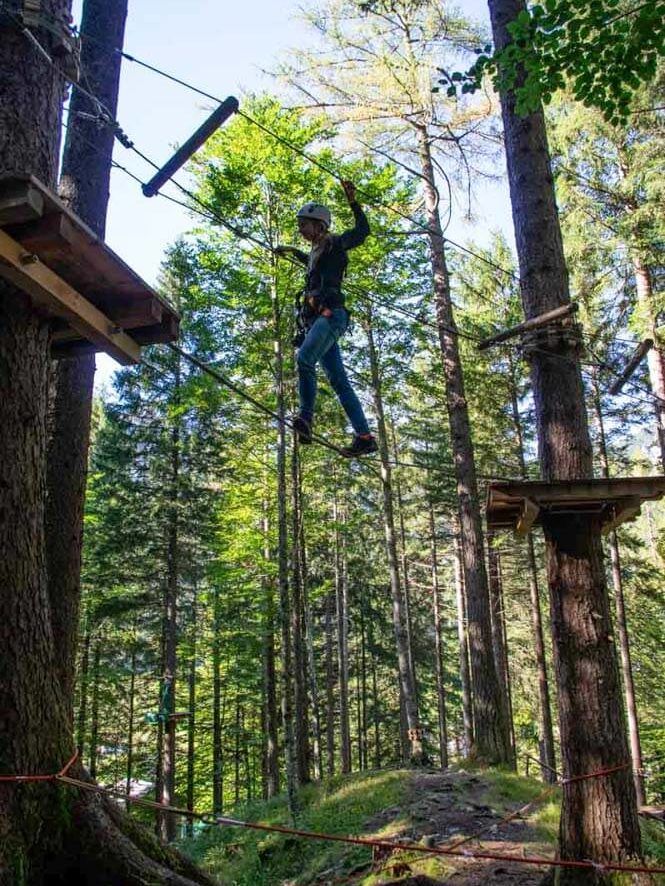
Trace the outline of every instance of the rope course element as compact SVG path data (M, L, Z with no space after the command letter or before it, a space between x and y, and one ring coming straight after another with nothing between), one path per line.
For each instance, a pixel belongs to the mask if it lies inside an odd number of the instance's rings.
M665 867L649 867L642 865L626 865L614 862L599 862L588 860L549 859L532 856L515 856L476 850L424 846L416 843L395 843L385 840L329 834L276 825L268 825L217 815L213 813L201 813L133 796L111 788L106 788L62 774L55 774L50 779L79 789L124 800L128 803L197 820L212 826L239 827L262 832L277 833L309 839L386 849L390 851L411 851L425 855L436 855L473 860L499 861L532 866L615 871L633 873L658 874L665 873Z
M220 104L223 100L217 96L199 88L190 83L140 59L116 47L109 47L114 51L130 62L135 63L193 92ZM238 114L254 125L328 174L340 181L342 180L342 175L323 164L319 160L298 147L242 110L237 110ZM447 237L443 240L456 249L472 256L492 267L504 275L520 282L520 278L511 270L505 268L500 265ZM404 219L421 228L425 235L431 232L429 226L403 212L396 207L375 200L370 201L371 205L380 206L399 215ZM84 39L96 40L82 32L79 36ZM365 193L362 189L358 188L358 193Z
M218 370L185 351L177 345L170 343L166 346L202 371L265 414L270 416L279 422L293 428L293 423L254 397ZM312 436L314 440L334 452L343 455L342 449L319 435L313 433Z
M230 222L218 213L213 207L175 179L170 180L189 200L198 205L200 210L159 191L159 196L198 214L210 221L217 222L240 239L247 240L272 253L272 246ZM156 170L160 170L160 166L139 150L97 97L74 81L72 86L82 92L98 109L100 122L111 127L118 140ZM479 343L480 337L437 323L426 320L399 306L387 304L378 297L350 285L349 289L361 297L407 316L422 327L430 327L438 331L446 331L453 335ZM249 122L340 181L342 176L243 111L238 109L237 113ZM109 47L124 58L148 69L159 75L218 103L223 102L220 98L199 88L116 47ZM445 241L455 248L475 258L520 284L522 279L511 270L505 268L473 250L445 237ZM37 46L51 65L66 75L41 45L33 33L0 2L0 9L5 9L28 39ZM643 393L657 404L662 404L662 398L632 379L626 383ZM392 206L375 201L379 205L424 228L425 233L429 232L429 228ZM112 160L112 165L136 181L144 189L145 182L121 164ZM589 364L618 377L618 373L597 357L595 362ZM542 351L543 355L556 359L570 360L562 355ZM631 395L624 395L636 402L644 403L644 399ZM81 38L103 42L82 33ZM503 343L501 347L519 347L519 343L510 345ZM489 297L483 295L484 300L493 303ZM287 258L295 267L297 262Z
M62 769L55 773L51 774L29 775L6 775L0 776L0 782L7 783L45 782L58 780L65 777L67 773L78 757L78 751L75 752Z

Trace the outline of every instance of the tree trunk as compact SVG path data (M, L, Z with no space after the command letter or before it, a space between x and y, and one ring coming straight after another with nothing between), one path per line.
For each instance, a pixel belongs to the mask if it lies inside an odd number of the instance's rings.
M158 781L162 790L157 796L157 801L169 806L175 804L176 752L176 735L175 700L176 692L178 591L180 575L179 538L180 528L179 521L181 429L178 408L181 385L181 358L177 354L175 358L173 403L175 407L173 424L170 430L169 469L169 484L170 492L167 519L167 546L166 581L163 600L162 646L162 676L163 694L160 710L163 720L161 762L162 770ZM177 824L176 817L170 813L158 813L159 836L169 843L176 838Z
M407 554L404 512L399 474L395 479L396 502L400 533L400 547L403 582L403 590L405 626L407 639L407 645L409 656L409 666L411 670L413 684L417 700L418 696L418 685L413 653L411 607L409 574ZM391 421L391 433L395 462L399 461L394 424Z
M612 530L608 539L611 561L611 570L615 600L616 616L616 623L618 631L625 701L637 802L639 806L645 805L646 801L639 724L635 694L628 627L626 617L620 551L616 531ZM593 401L599 433L599 447L603 476L609 479L610 475L600 392L595 369L592 374Z
M446 695L444 673L443 646L440 607L438 561L438 554L436 540L436 530L433 503L428 503L429 516L430 548L432 585L433 619L435 642L435 664L437 695L437 705L439 732L439 752L441 769L446 769L448 765L448 746L446 711Z
M54 385L49 421L50 433L47 461L47 503L46 514L48 589L51 602L57 668L67 703L71 704L75 679L75 662L80 595L80 575L84 509L95 358L93 354L58 361L53 365ZM100 238L104 238L114 135L111 129L81 115L96 114L97 109L81 91L74 89L71 96L68 130L64 148L60 184L60 197ZM127 0L85 0L80 29L90 38L83 41L81 63L85 72L87 89L99 98L112 117L116 115L121 56L114 48L123 46Z
M499 555L493 545L493 533L488 533L487 539L488 557L488 571L492 633L493 652L502 698L502 706L507 713L511 738L512 763L515 764L515 741L512 711L510 677L508 665L508 656L502 586Z
M215 586L213 604L212 673L213 681L213 705L212 744L213 814L222 814L224 805L224 788L223 784L224 764L223 737L222 689L221 676L221 633L223 628L221 610L220 592L219 588Z
M326 595L325 606L325 650L326 672L326 737L327 773L328 777L332 778L335 772L335 692L333 642L333 611L335 603L332 591Z
M369 769L368 759L367 710L367 663L365 598L364 587L362 584L360 590L360 641L361 645L360 668L360 690L362 714L360 722L360 730L361 734L360 745L361 750L360 757L360 769Z
M377 422L378 445L381 464L381 482L383 497L384 528L391 588L393 624L395 634L399 680L408 740L408 757L415 763L422 763L424 755L422 729L420 723L416 690L413 679L405 620L403 599L399 573L393 504L392 474L390 465L386 423L384 414L380 370L370 316L366 328L373 393Z
M307 675L309 683L309 707L311 723L314 777L318 782L322 777L323 766L322 761L321 732L321 719L318 682L314 649L314 640L312 614L308 596L308 583L306 563L307 563L304 530L304 521L301 521L300 534L300 553L302 565L302 582L306 648L307 656Z
M192 605L191 640L188 680L188 711L189 715L187 721L187 780L186 805L188 810L193 811L195 798L195 747L196 725L196 696L197 668L196 664L198 615L197 608L197 592L195 587ZM192 838L194 833L193 824L193 819L187 819L186 824L186 835Z
M371 655L372 685L372 709L373 731L374 738L373 747L373 761L374 769L381 769L381 757L380 725L377 668L376 657L374 649L374 644L372 622L370 617L368 625L368 643L372 651Z
M338 505L337 494L335 490L333 502L333 522L335 529L335 580L337 631L337 649L339 692L341 773L349 773L351 769L351 750L349 712L349 691L348 680L349 666L348 643L347 588L347 569L344 545L342 539L341 527L343 518Z
M423 125L418 131L429 237L437 322L446 389L446 399L456 479L465 585L473 694L474 729L472 751L473 755L489 763L509 762L512 756L507 712L504 706L492 650L492 637L488 585L484 559L481 521L474 455L458 340L451 298L443 235L438 209L438 199L427 129Z
M129 799L131 793L132 782L133 776L134 752L135 714L136 663L137 653L136 637L133 635L132 642L130 669L129 704L127 736L127 754L125 784L125 793ZM125 804L126 811L130 810L130 803L128 799Z
M89 672L90 650L91 639L89 629L86 629L83 640L83 646L80 663L79 674L79 705L77 719L77 731L76 735L77 751L78 757L82 759L84 748L87 725L87 711L89 684Z
M464 585L464 574L462 565L461 546L456 533L453 541L454 549L453 561L456 591L458 638L459 645L460 675L462 698L463 732L463 751L465 758L469 755L473 746L473 714L471 676L469 662L469 656L466 609Z
M263 680L265 704L265 729L264 733L265 751L265 787L266 799L270 799L279 793L280 783L278 742L277 687L275 660L275 613L274 590L271 576L265 576L263 580L265 599L265 617L263 635ZM271 551L269 531L268 502L265 498L263 502L264 562L266 567L271 558Z
M553 784L556 780L556 759L549 687L542 622L540 596L538 584L538 572L534 547L533 536L529 534L527 541L528 574L534 647L538 677L541 721L541 739L539 743L539 755L542 763L541 770L543 781ZM526 479L527 475L524 448L524 439L518 401L515 367L512 355L508 354L509 365L512 415L516 438L518 459L522 478Z
M99 743L99 700L100 678L100 666L102 642L102 637L96 637L94 644L92 674L91 725L90 730L89 765L89 769L90 777L94 780L97 774L97 754Z
M240 734L241 712L240 697L236 693L235 704L235 717L234 740L234 805L237 807L240 801L240 757L241 741Z
M651 272L641 255L639 248L631 249L631 255L635 276L636 288L638 301L644 305L651 322L651 328L650 332L655 345L650 349L647 357L651 387L656 397L654 405L657 425L657 432L662 470L665 471L665 361L657 327Z
M282 679L282 711L288 804L290 815L294 821L298 812L297 788L296 750L294 740L293 705L293 660L290 630L292 601L290 601L287 519L286 446L285 402L283 354L280 331L281 327L280 308L274 279L271 288L272 314L274 337L275 369L275 381L278 419L277 442L277 496L279 615L281 631Z
M46 521L47 434L46 423L49 362L49 323L31 307L24 294L0 280L0 566L0 673L13 675L11 680L0 680L0 709L12 715L0 717L0 772L20 774L52 773L61 769L72 753L72 674L78 600L53 601L63 608L62 615L53 613L47 576ZM178 886L213 882L176 854L160 848L113 804L68 787L49 785L22 786L6 782L0 786L0 885L18 884L77 883L99 886L131 886L151 880ZM64 82L59 71L4 14L0 23L0 69L4 73L0 109L0 171L7 174L32 174L50 188L55 186ZM42 21L56 23L68 20L69 3L62 0L41 0ZM59 51L57 23L46 28L39 24L30 30L51 57ZM81 765L73 764L70 774L86 778Z
M12 676L0 680L0 711L12 713L0 717L0 772L11 774L57 771L71 755L71 697L65 698L60 677L51 608L48 595L45 525L46 424L50 333L49 323L31 307L26 296L2 278L0 282L0 551L0 674ZM0 172L33 175L53 189L56 176L64 79L4 15L0 24L0 69L4 73L0 106ZM40 881L52 855L59 854L66 826L58 810L55 790L23 790L12 784L0 785L0 883ZM58 0L44 0L42 16L68 15L69 4ZM52 52L56 39L45 28L37 28L38 39Z
M564 779L627 763L629 759L602 557L600 520L594 515L544 514L543 524L548 556L548 574L555 667L559 691L559 713ZM522 119L515 112L513 94L504 92L501 96L510 191L519 261L524 312L527 320L569 302L568 284L542 109ZM545 481L592 477L592 460L576 333L563 327L549 327L526 342L535 400L541 470ZM605 777L564 782L559 851L563 859L620 860L639 857L641 851L634 785L629 767ZM527 9L523 0L488 0L495 43L499 49L510 43L508 24ZM607 878L601 871L582 875L573 869L562 869L558 881L563 884L599 882Z
M300 483L299 450L297 436L293 435L292 460L292 586L293 590L291 619L294 655L294 693L296 773L299 786L310 782L309 760L310 754L308 726L307 675L306 650L304 636L303 575L301 543L301 530L302 516L300 503L301 481Z

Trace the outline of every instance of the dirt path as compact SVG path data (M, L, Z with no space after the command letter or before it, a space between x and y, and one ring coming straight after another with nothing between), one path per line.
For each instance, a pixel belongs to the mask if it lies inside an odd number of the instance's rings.
M422 842L442 848L455 848L466 837L482 831L478 839L463 844L464 849L510 855L551 856L552 850L525 820L518 818L502 823L504 813L488 805L487 794L491 785L478 774L461 772L414 772L406 804L399 808L385 810L368 822L367 832L378 832L397 819L409 822L394 836L405 841ZM417 873L423 866L397 856L378 853L375 857L374 872L379 875L377 886L437 886L444 883L453 886L472 886L488 883L499 885L535 886L542 883L547 869L503 862L455 858L444 859L445 873ZM363 876L347 881L356 884L363 881ZM514 811L523 805L515 803Z

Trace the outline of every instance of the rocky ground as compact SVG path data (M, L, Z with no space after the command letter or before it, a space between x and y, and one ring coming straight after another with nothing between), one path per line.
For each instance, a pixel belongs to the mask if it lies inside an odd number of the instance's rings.
M489 804L487 798L492 786L480 775L465 772L413 773L406 805L385 810L368 822L366 833L391 833L390 839L424 843L429 846L492 853L504 855L552 857L552 847L534 829L525 816L503 821L506 814L505 806L500 810ZM456 886L475 886L479 884L531 886L542 883L548 868L469 858L447 858L431 856L425 859L412 853L375 850L372 872L365 869L343 878L320 881L332 884L370 884L376 886L437 886L444 883ZM405 826L391 829L392 822L406 822ZM517 811L524 803L515 803L512 811ZM467 837L478 834L477 838L467 842Z

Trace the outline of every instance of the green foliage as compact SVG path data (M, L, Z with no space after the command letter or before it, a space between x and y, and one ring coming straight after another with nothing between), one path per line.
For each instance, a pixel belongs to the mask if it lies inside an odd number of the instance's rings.
M371 849L310 840L302 841L289 836L232 829L216 828L184 844L182 848L208 870L226 882L234 882L241 886L275 886L286 879L303 884L311 882L323 871L335 866L341 874L371 860ZM409 772L398 770L341 777L317 786L313 785L301 790L299 828L336 835L361 834L367 821L379 811L400 804ZM233 810L233 816L269 824L290 825L286 797L281 796L266 804L249 804Z
M512 42L493 52L489 45L480 50L475 64L465 74L449 78L448 94L454 96L459 81L464 92L478 89L485 74L490 74L499 92L514 91L517 113L526 116L551 101L555 92L567 87L578 101L600 110L607 121L614 125L626 122L634 105L634 97L642 86L655 78L659 59L665 55L665 4L659 0L636 1L624 0L545 0L543 5L536 3L521 11L508 26Z

